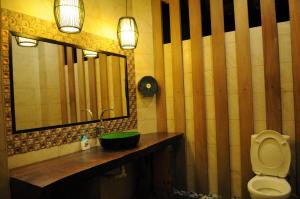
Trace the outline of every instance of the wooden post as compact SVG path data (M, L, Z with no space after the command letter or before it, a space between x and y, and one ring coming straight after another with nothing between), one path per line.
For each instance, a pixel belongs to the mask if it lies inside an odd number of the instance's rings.
M189 0L189 17L190 21L191 53L192 68L193 88L194 122L195 152L196 178L196 191L200 193L209 193L208 184L208 156L207 152L206 115L205 101L204 80L204 69L203 48L202 27L201 4L199 0Z
M230 158L229 133L229 119L228 106L227 83L227 72L226 67L225 46L224 23L223 4L223 0L210 0L211 17L212 37L212 44L213 70L214 82L215 104L216 125L217 157L218 186L218 191L222 198L230 199L231 195L231 181Z

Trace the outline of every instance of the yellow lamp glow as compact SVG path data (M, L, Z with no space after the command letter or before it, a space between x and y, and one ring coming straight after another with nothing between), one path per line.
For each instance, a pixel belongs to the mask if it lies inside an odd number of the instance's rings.
M83 50L84 57L90 58L94 58L98 56L98 53L94 51L87 50Z
M21 37L15 36L17 44L20 46L25 47L36 47L38 45L38 41L37 40Z
M137 45L138 39L138 30L136 22L134 18L132 17L127 16L125 17L121 17L119 20L117 34L119 42L120 47L123 49L129 50L130 49L135 49Z
M55 0L54 5L54 12L56 23L60 31L66 33L79 33L81 30L83 25L85 14L83 1L81 0Z

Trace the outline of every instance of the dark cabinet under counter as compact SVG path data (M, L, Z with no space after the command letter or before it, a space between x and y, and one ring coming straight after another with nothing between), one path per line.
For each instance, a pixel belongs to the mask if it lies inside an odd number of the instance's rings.
M129 150L112 151L104 150L100 147L95 147L86 151L82 151L40 162L10 170L10 179L12 199L27 198L34 199L49 198L61 198L65 199L84 198L86 199L101 198L99 176L106 172L131 162L137 162L138 166L137 175L137 183L136 198L151 198L155 195L161 198L170 198L172 194L172 189L174 185L176 176L171 175L179 171L170 171L176 168L171 162L177 163L183 161L174 160L178 154L183 153L178 150L183 146L183 133L152 133L150 134L142 134L138 146ZM166 150L171 148L173 150Z

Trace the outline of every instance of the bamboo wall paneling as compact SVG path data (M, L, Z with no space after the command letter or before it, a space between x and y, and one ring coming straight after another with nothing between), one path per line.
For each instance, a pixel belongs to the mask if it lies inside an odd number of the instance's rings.
M281 98L280 73L279 53L277 25L276 21L275 2L274 0L260 0L261 12L262 27L263 39L264 57L265 79L266 101L266 110L267 128L277 131L281 133L282 129L282 121Z
M108 84L107 67L107 55L100 53L99 56L100 75L101 87L101 100L102 110L108 108L109 108L109 101ZM104 115L105 118L109 117L110 112L106 112Z
M181 132L185 133L186 129L185 108L184 78L183 61L182 48L181 25L180 0L169 0L170 12L170 26L172 50L172 59L173 85L174 107L174 116L175 132ZM176 183L179 188L186 188L186 178L185 147L185 143L182 143L181 148L179 152L180 160L179 164L175 165L182 165L176 170L181 172L176 174Z
M299 37L300 33L300 29L299 25L300 21L300 1L298 0L289 0L290 15L291 33L292 51L293 73L293 81L294 97L294 101L295 123L295 129L296 151L296 192L299 196L300 194L300 141L299 143L300 137L300 56L299 58L300 52L300 39Z
M212 52L214 85L215 101L215 108L216 130L217 152L217 161L218 183L218 192L221 197L226 199L231 197L231 179L230 158L229 135L229 120L228 105L226 64L225 49L224 21L223 4L223 0L211 0L210 3L211 18L212 40Z
M97 100L96 82L95 65L95 58L88 58L88 64L89 82L89 90L90 104L90 108L93 114L93 120L98 119L98 115Z
M241 160L241 184L242 198L246 199L250 198L249 193L247 186L248 181L253 177L250 156L251 136L254 132L253 109L252 82L252 67L251 63L250 40L249 30L248 15L248 9L247 0L234 0L235 21L236 33L236 55L237 61L238 83L239 107L240 132Z
M163 40L162 19L162 13L161 0L152 0L152 14L153 28L154 62L155 77L158 83L160 90L159 89L159 94L156 95L156 104L157 126L157 130L160 132L166 132L167 130L167 116L166 101L165 80L164 57Z
M81 49L77 49L77 55L78 73L78 78L79 94L79 98L80 116L80 120L82 121L86 121L87 119L87 114L88 114L86 110L87 107L86 102L86 90L85 79L84 62L83 53Z
M58 48L59 54L58 52L59 58L59 77L60 93L61 111L62 123L67 123L68 121L68 113L67 106L68 108L67 102L67 98L66 93L67 95L66 87L65 70L64 50L64 48L63 46L59 46Z
M199 0L188 0L189 10L190 27L191 47L191 52L193 87L193 93L194 115L195 150L196 180L196 191L200 193L209 193L208 184L209 184L208 177L208 157L207 150L206 119L204 82L204 69L203 50L201 9L201 5Z
M114 108L115 117L119 117L123 115L122 100L121 79L120 62L120 58L118 57L113 56L112 59L112 66L113 82L113 86L114 104L113 106Z

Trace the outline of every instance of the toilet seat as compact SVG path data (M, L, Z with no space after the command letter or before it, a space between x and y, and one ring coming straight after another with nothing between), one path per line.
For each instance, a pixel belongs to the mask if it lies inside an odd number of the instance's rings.
M255 176L255 177L251 179L248 183L248 189L250 193L252 198L270 198L274 199L279 198L277 199L286 198L290 195L291 189L291 188L288 182L283 178L274 177L268 176Z
M279 177L283 178L287 176L289 170L291 159L291 154L290 147L288 142L289 136L281 134L275 131L271 130L265 130L260 133L252 135L251 138L251 150L250 148L252 168L254 172L258 175L263 175Z

